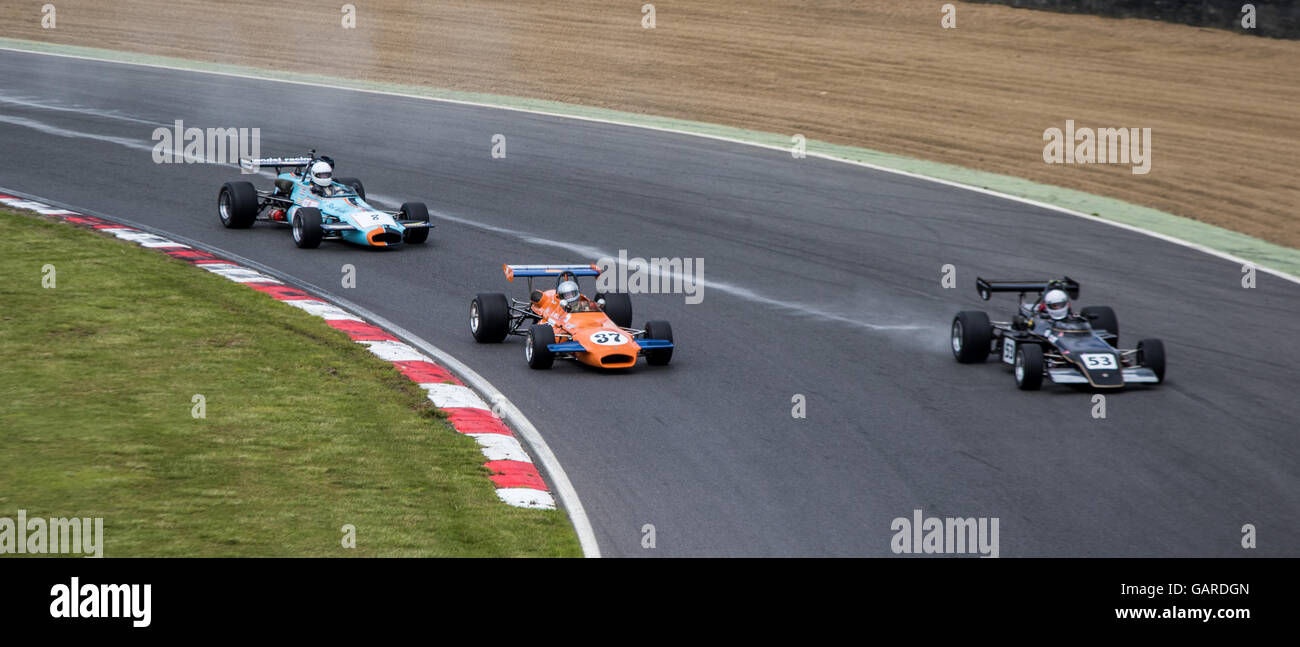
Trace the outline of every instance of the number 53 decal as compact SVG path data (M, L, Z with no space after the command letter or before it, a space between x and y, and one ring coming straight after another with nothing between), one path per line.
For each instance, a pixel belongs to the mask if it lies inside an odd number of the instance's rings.
M1110 354L1084 354L1080 356L1086 367L1090 369L1113 369L1117 367L1114 356Z

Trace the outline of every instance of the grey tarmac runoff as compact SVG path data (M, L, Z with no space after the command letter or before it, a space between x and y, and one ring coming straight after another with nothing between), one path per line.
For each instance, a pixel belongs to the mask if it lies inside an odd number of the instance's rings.
M222 248L341 295L454 354L512 399L542 432L582 499L604 556L891 556L891 521L920 509L939 517L998 518L1001 556L1241 556L1241 526L1259 528L1258 555L1296 555L1300 549L1299 373L1300 285L1260 273L1256 289L1242 289L1239 265L1126 230L991 196L839 163L702 138L500 109L0 50L0 185L94 213L115 215ZM707 260L701 303L688 305L682 294L634 295L634 320L672 320L677 348L671 365L609 375L568 362L544 373L526 369L521 344L475 345L467 328L467 306L475 292L502 291L501 263L589 263L624 250L631 256ZM284 229L226 230L215 215L217 189L242 175L226 165L152 163L150 133L179 119L195 127L260 127L263 152L318 150L338 160L337 174L361 178L372 201L393 209L386 195L427 202L436 227L427 245L382 252L339 245L299 251ZM1014 278L1068 275L1083 284L1081 303L1113 306L1126 338L1162 337L1169 355L1167 383L1108 394L1107 418L1093 419L1089 392L1060 387L1020 393L1003 367L957 365L947 346L952 313L985 307L972 289L976 275ZM492 158L492 136L507 136L508 157ZM341 267L356 266L356 289L341 288ZM941 267L956 267L958 288L941 287ZM806 398L806 419L790 415L795 394ZM642 527L655 526L655 548L642 548Z

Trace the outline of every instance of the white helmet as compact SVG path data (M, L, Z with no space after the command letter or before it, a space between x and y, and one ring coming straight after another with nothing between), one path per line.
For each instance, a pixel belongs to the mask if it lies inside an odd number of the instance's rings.
M317 185L323 187L329 187L332 183L332 166L328 163L324 161L317 161L310 167L310 173L312 181Z
M575 281L567 280L560 283L557 288L556 293L560 299L562 304L566 306L570 303L578 298L579 294L579 286Z
M1069 299L1067 294L1062 290L1054 289L1047 292L1044 298L1044 305L1051 318L1055 320L1063 320L1069 313Z

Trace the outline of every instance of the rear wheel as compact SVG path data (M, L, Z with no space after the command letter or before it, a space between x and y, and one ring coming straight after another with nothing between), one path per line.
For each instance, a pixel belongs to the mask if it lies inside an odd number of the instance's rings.
M1015 357L1014 372L1017 385L1022 390L1039 390L1043 379L1043 352L1041 347L1036 344L1018 344Z
M219 194L219 215L223 225L228 228L248 228L254 224L259 208L259 200L255 187L250 182L229 182L224 184Z
M1137 343L1137 357L1139 365L1151 369L1162 384L1165 373L1165 353L1162 341L1158 339L1143 339Z
M667 321L658 320L645 322L645 339L651 339L673 341L672 329ZM659 366L666 365L670 362L674 348L663 348L647 350L645 356L648 364Z
M337 178L337 182L351 188L362 200L366 200L365 188L359 179L349 177L347 178Z
M404 221L416 221L424 223L429 223L428 209L424 203L416 202L403 203L400 209L400 219ZM406 229L403 234L403 243L418 244L426 242L429 234L429 228L423 227L416 229Z
M1113 347L1119 348L1119 326L1117 318L1112 308L1108 306L1089 306L1083 308L1079 313L1086 318L1094 329L1101 329L1106 331L1115 336L1110 342Z
M494 293L483 293L476 296L471 303L469 316L471 332L477 343L498 343L503 341L508 334L510 319L510 313L508 303L504 294Z
M321 212L316 208L310 207L300 207L295 213L292 226L294 243L300 248L318 248L323 237Z
M553 329L550 325L537 324L530 327L525 348L526 361L531 369L548 369L552 367L555 357L553 352L549 350L548 345L555 343L555 337Z
M979 311L962 311L957 314L953 321L951 331L951 349L958 362L965 363L976 363L985 361L989 353L992 340L992 326L986 313Z
M595 302L601 304L606 315L617 325L624 328L631 327L633 315L630 295L623 293L596 293Z

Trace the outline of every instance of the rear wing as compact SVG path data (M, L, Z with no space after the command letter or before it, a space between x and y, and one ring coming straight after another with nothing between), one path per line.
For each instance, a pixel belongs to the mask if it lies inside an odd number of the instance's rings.
M601 270L595 264L577 265L516 265L504 264L503 269L507 280L513 281L515 277L559 276L566 273L579 277L590 276L600 276Z
M1044 281L1018 281L988 280L978 277L976 283L978 293L982 299L989 300L993 293L1001 293L1012 292L1021 293L1036 292L1040 293L1052 289L1060 289L1066 291L1072 299L1078 299L1080 285L1067 276L1063 278Z
M240 158L239 163L241 170L255 171L262 167L271 167L275 168L278 175L281 168L304 168L312 164L316 159L312 157L298 157L288 158L275 157L271 158Z

